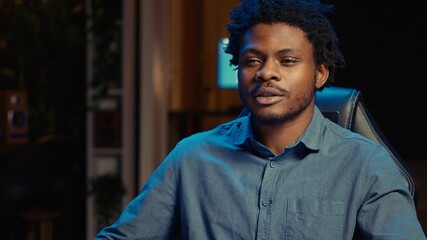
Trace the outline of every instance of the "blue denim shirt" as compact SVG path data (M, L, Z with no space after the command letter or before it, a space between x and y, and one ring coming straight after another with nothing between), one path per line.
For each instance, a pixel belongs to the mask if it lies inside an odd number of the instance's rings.
M278 155L273 154L270 149L254 139L249 117L243 117L221 125L209 131L198 133L180 141L152 175L138 196L131 201L114 224L105 228L97 235L96 239L171 239L175 236L193 240L216 239L222 240L237 239L270 239L277 240L294 239L299 240L303 239L340 240L351 239L357 225L367 239L396 239L415 240L426 239L416 215L414 203L402 177L390 156L382 146L359 135L344 129L324 118L316 107L313 119L303 135Z

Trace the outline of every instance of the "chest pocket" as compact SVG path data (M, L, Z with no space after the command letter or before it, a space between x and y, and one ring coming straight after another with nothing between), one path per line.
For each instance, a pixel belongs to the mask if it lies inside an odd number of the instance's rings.
M327 200L312 200L290 199L288 203L287 212L287 218L285 222L285 228L287 239L298 239L302 240L311 239L331 239L329 240L338 239L343 239L345 227L345 211L344 202Z

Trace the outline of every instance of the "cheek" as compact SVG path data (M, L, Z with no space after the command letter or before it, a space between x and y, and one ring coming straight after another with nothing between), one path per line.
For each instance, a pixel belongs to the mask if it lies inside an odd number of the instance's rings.
M245 86L247 88L250 84L252 80L253 80L255 75L251 72L246 70L247 71L239 69L237 74L238 78L238 82L240 86Z
M250 94L250 83L251 81L249 77L240 71L238 73L238 91L241 101L246 105L248 98Z
M247 98L250 94L251 89L249 81L244 81L241 79L239 79L238 82L238 90L240 97Z
M246 82L242 81L239 78L238 83L238 92L240 97L242 101L246 102L246 100L243 100L247 98L249 94L249 90Z

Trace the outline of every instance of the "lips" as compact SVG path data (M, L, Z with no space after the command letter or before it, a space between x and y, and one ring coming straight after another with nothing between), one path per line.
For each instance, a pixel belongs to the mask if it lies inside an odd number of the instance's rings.
M278 102L285 98L285 94L281 91L279 89L268 87L270 88L260 88L255 91L252 95L256 103L262 105L270 105Z
M284 96L284 93L278 89L272 88L258 88L252 95L255 97L267 97L280 96Z

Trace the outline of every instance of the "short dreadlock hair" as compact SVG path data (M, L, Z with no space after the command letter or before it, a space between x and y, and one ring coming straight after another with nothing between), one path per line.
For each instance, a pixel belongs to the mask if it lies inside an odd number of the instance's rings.
M238 66L242 41L245 33L256 24L262 23L266 24L281 23L285 23L291 26L299 28L304 32L306 37L313 47L316 64L326 64L329 68L329 77L326 83L329 85L334 82L334 78L337 68L342 68L345 64L344 58L339 48L339 41L332 25L326 16L334 10L334 6L330 4L325 4L317 0L241 0L241 4L230 12L231 22L227 24L227 29L230 33L228 47L227 45L225 52L232 55L230 65Z

